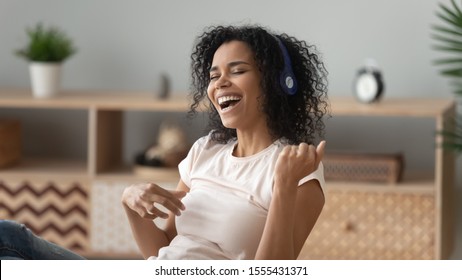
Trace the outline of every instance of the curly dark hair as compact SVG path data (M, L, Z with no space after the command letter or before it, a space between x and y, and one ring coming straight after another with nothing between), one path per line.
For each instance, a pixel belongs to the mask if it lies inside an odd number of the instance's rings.
M192 82L191 87L192 102L189 114L194 117L199 107L205 106L209 114L209 121L208 128L212 130L211 136L213 140L223 143L236 138L236 130L223 127L219 114L207 96L207 90L210 80L209 73L215 51L224 43L235 40L245 42L254 53L254 58L261 74L261 86L264 96L260 101L261 110L266 114L269 130L273 139L284 139L290 144L298 144L302 142L312 144L317 136L324 137L324 127L323 116L328 112L327 89L327 71L317 52L315 47L286 34L274 35L261 26L219 26L211 27L197 38L197 42L191 56ZM280 74L284 66L284 60L283 55L275 36L277 36L286 48L291 60L292 66L298 85L298 89L295 95L289 95L284 92L279 82Z

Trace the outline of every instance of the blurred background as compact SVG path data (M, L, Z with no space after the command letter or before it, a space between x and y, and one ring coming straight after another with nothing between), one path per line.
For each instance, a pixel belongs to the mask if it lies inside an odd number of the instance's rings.
M329 74L329 96L352 96L353 81L357 71L367 58L373 58L382 70L385 86L383 99L404 97L417 98L454 98L447 79L440 76L433 61L441 55L432 48L431 25L439 21L435 14L439 2L450 3L443 0L387 0L293 0L289 1L247 0L224 1L208 0L182 1L178 0L160 1L139 0L135 1L111 0L0 0L0 88L30 88L27 62L14 55L13 51L26 43L25 29L39 22L60 27L74 40L79 51L64 64L62 88L72 90L103 90L156 92L161 86L163 74L169 77L172 95L186 95L189 88L189 58L195 38L208 26L224 24L259 24L268 27L276 33L287 33L316 46L321 54ZM365 151L392 152L405 152L406 167L431 170L434 166L434 124L431 120L419 119L402 122L393 119L368 119L351 117L339 120L334 117L327 122L327 138L329 148L336 149L359 147ZM130 160L136 151L152 142L159 127L160 113L140 114L128 115L127 134L136 134L129 138L123 156ZM28 131L30 138L39 133L49 133L71 125L75 134L67 137L81 137L87 133L78 113L62 114L58 110L45 118L35 112L14 112L9 108L0 114L34 118L36 122L47 122L49 130ZM69 142L64 139L60 144L40 147L42 153L79 155L85 153L86 146L76 141ZM462 259L462 205L456 202L456 248L450 258ZM204 119L199 119L184 127L191 141L204 134ZM462 201L462 160L458 156L456 167L456 201ZM38 148L27 142L25 148L32 153ZM414 128L412 134L405 133L410 127ZM181 120L182 116L173 116Z

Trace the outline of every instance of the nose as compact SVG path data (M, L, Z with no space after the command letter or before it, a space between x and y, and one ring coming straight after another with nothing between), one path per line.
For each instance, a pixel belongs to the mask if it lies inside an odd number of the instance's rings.
M220 89L226 87L228 87L230 84L230 82L227 76L228 75L222 75L215 81L215 85L214 85L216 89Z

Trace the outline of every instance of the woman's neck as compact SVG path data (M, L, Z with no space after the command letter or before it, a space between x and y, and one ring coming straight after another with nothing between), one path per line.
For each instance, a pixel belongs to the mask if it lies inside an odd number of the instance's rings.
M264 130L243 132L238 130L237 133L237 143L232 154L237 157L245 157L253 155L263 150L272 144L276 139L272 139L267 129Z

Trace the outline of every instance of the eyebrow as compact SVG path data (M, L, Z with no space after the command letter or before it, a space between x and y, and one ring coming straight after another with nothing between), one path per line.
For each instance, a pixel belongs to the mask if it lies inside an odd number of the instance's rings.
M249 65L250 65L250 63L243 61L234 61L227 64L228 67L232 67L237 66L242 64ZM217 70L218 68L218 66L213 66L211 67L209 72L212 72Z

